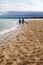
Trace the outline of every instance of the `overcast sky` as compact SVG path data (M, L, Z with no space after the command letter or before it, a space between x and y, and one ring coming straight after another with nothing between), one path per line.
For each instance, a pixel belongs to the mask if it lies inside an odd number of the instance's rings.
M0 11L4 11L2 12L9 11L43 11L43 0L0 0Z

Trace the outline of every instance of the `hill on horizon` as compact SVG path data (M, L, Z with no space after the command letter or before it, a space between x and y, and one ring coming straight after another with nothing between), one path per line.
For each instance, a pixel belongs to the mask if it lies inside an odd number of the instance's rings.
M2 11L1 14L3 15L0 15L0 19L3 18L43 18L43 12L33 12L23 11L19 12L21 11L8 11L4 13Z

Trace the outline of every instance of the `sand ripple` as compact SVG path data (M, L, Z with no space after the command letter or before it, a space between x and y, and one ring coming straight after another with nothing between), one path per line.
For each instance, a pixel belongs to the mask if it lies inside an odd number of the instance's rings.
M0 65L43 65L43 20L40 20L38 21L34 20L34 21L27 22L29 21L25 22L25 24L21 26L18 27L20 27L17 31L13 31L2 36L0 36Z

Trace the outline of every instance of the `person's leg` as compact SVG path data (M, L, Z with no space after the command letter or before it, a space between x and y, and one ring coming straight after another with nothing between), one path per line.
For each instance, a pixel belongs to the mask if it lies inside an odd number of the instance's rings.
M22 23L22 18L21 20L21 25Z

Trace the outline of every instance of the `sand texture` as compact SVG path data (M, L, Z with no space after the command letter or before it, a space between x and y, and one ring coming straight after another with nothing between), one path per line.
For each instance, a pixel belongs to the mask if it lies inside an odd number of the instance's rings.
M43 65L43 20L34 20L30 21L27 21L26 23L26 20L24 25L20 25L16 31L13 31L5 34L1 36L0 34L0 65Z

